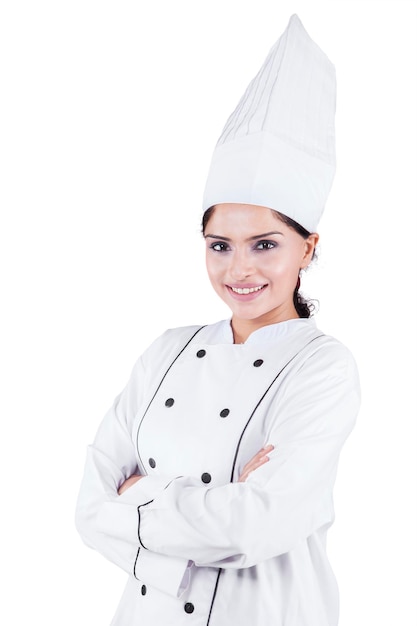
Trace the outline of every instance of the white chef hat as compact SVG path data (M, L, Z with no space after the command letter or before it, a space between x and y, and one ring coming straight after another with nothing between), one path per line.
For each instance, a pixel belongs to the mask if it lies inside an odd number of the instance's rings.
M335 172L335 153L334 126L336 91L335 69L323 51L312 41L297 15L293 15L285 31L273 47L256 77L251 81L238 105L229 118L215 148L204 193L203 211L218 203L244 203L265 206L276 210L295 220L310 232L314 232L322 214Z

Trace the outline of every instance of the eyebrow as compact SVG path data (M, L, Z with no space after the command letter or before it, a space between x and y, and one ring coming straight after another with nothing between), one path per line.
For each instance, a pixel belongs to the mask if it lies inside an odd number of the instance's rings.
M272 231L270 232L269 232L253 236L248 238L247 241L251 241L260 239L265 238L272 235L282 235L283 237L283 233L279 231ZM224 236L220 236L213 234L207 234L203 237L221 240L229 242L232 241L230 238Z

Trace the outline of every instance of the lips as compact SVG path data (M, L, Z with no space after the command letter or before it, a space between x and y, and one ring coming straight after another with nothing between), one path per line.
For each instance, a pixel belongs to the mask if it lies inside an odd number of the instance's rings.
M263 289L263 286L256 286L258 287L252 287L250 288L246 287L242 288L230 287L231 290L236 293L241 294L245 294L254 293Z
M233 297L239 300L251 300L257 297L267 286L266 284L263 285L248 284L244 285L226 285L229 292Z

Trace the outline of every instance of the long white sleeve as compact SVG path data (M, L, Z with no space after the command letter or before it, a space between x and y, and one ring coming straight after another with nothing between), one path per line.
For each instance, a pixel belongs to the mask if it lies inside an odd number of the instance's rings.
M78 498L75 518L76 526L84 542L130 574L176 597L183 591L187 584L188 559L146 554L140 547L138 536L138 521L137 506L147 502L166 486L173 477L159 476L145 477L119 496L118 489L123 482L134 473L138 473L138 464L132 440L132 431L134 418L142 401L142 392L145 375L143 362L140 358L134 367L129 383L105 416L99 428L93 444L88 447L84 474ZM112 531L107 533L103 525L107 527Z

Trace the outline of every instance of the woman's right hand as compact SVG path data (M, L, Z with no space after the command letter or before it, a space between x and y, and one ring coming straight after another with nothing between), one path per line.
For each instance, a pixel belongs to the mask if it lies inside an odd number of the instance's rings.
M238 482L245 482L251 472L261 466L265 463L269 461L269 457L267 455L275 448L271 444L261 449L246 465L245 465L241 474L239 477Z
M122 483L118 490L118 495L120 495L139 480L144 477L142 475L138 475L134 474L134 475L130 476L127 480Z

